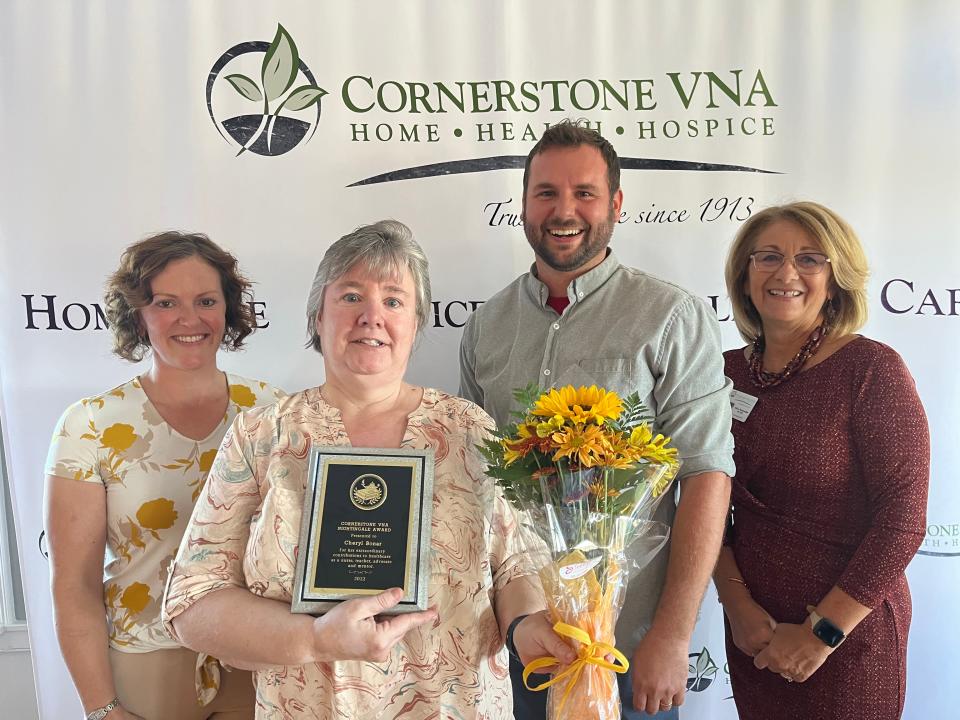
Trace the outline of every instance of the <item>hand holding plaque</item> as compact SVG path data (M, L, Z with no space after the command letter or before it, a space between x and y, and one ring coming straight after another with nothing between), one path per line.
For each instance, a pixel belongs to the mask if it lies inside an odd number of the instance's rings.
M341 660L363 660L373 662L385 662L389 657L391 649L413 628L436 620L436 610L432 608L424 612L413 612L391 615L403 595L401 589L395 588L373 596L359 598L337 604L332 610L314 620L314 646L322 651L314 660L318 662Z
M313 449L310 459L309 484L305 499L291 609L295 612L321 614L350 598L376 595L390 588L401 588L402 596L397 604L383 613L400 613L426 610L429 573L433 470L433 450L377 449L328 447Z

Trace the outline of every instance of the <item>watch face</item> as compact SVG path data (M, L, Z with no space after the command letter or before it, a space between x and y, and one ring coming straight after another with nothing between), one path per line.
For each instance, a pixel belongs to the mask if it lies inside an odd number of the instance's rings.
M844 638L844 632L826 619L821 619L812 630L814 634L829 647L834 648L838 646Z

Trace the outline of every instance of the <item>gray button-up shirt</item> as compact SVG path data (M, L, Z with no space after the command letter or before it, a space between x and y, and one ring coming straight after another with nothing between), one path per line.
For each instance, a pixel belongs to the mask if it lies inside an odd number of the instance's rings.
M712 471L734 474L729 396L732 385L724 376L719 327L714 313L703 301L678 286L632 268L622 266L611 250L603 262L569 284L567 294L570 303L561 316L546 304L549 289L535 276L535 266L481 306L466 323L460 350L461 379L460 394L482 406L501 426L510 420L510 410L517 410L512 391L536 380L542 388L565 385L597 385L625 396L636 390L654 415L657 430L671 437L683 462L680 477ZM618 645L632 652L651 622L665 574L667 553L663 552L631 585L617 631ZM671 526L676 505L665 500L656 517Z

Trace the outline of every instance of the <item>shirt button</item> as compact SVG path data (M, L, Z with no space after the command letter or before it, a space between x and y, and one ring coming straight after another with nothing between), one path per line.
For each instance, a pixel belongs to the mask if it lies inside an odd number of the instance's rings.
M559 330L560 328L560 327L559 323L554 323L553 325L553 329L555 330Z
M542 372L545 376L549 376L551 371L549 370L551 369L546 369Z
M581 290L578 294L579 299L580 298L583 298L585 293L582 291Z

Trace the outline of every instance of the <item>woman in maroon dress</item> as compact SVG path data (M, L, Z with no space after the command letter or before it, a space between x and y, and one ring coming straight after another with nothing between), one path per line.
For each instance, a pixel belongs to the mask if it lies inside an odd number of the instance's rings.
M901 717L905 693L905 659L912 605L904 571L924 535L929 466L929 428L912 378L899 355L886 345L855 334L866 320L866 258L853 230L831 210L808 201L760 211L740 229L727 261L726 280L739 332L752 345L725 353L726 373L733 381L736 476L733 483L733 520L713 578L726 615L727 654L735 702L741 718L832 718L882 720Z

